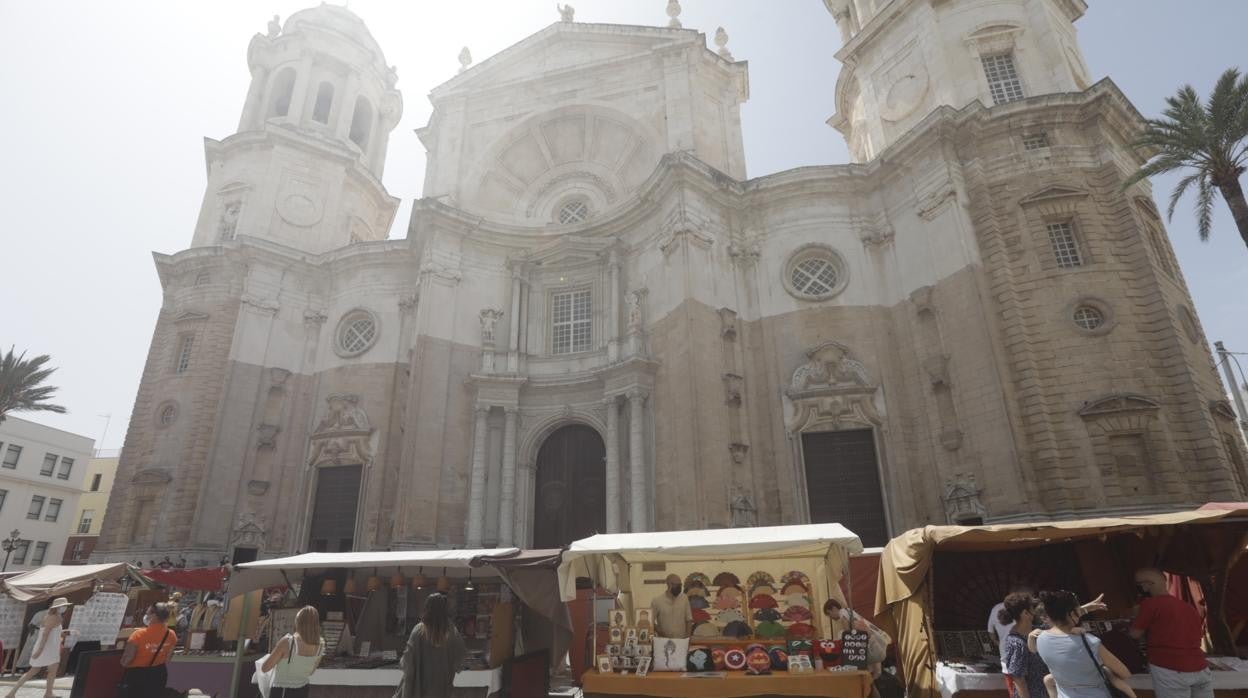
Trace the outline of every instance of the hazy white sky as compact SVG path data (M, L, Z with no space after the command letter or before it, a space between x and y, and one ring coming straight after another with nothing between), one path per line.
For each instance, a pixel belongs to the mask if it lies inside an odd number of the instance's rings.
M113 419L101 447L118 448L123 440L162 297L150 252L176 252L189 244L205 186L202 137L223 138L235 130L249 80L244 50L273 14L287 15L314 3L308 0L117 1L0 0L0 136L4 142L0 168L0 345L53 355L65 415L25 414L26 418L100 439L108 413ZM716 26L725 26L735 58L749 61L751 98L742 110L748 172L753 177L799 166L848 162L843 139L823 122L832 114L840 33L820 0L682 0L684 25L713 36ZM398 71L405 102L404 118L391 137L384 183L403 202L391 236L403 236L413 198L420 197L425 154L413 132L429 119L428 90L455 75L459 50L466 44L478 62L559 19L553 0L352 0L348 7L363 18ZM1090 0L1090 9L1076 27L1093 77L1110 76L1145 115L1155 115L1177 86L1190 81L1204 94L1224 68L1244 65L1243 27L1248 25L1248 3L1213 0ZM1186 204L1168 228L1208 337L1248 352L1248 255L1221 201L1211 242L1200 244ZM666 0L573 0L577 21L664 25ZM1162 204L1174 177L1156 182Z

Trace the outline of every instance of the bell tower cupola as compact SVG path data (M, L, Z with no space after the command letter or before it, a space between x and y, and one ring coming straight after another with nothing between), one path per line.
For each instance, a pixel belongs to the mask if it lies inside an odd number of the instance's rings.
M939 106L962 108L977 100L989 108L1044 94L1082 91L1090 85L1088 71L1077 42L1074 24L1086 10L1085 0L823 0L840 29L843 46L835 55L843 65L836 86L836 114L827 121L845 136L854 162L869 162Z
M227 244L245 236L267 240L307 252L320 253L358 242L386 238L398 204L381 183L389 134L399 122L403 107L395 69L387 65L381 49L360 18L342 6L325 4L293 14L283 25L275 15L265 33L254 35L247 52L251 80L236 133L221 141L206 139L208 186L192 246Z

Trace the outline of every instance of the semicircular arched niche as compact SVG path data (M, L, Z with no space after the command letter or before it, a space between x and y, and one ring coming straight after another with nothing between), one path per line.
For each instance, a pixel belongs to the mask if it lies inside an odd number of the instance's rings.
M547 111L528 119L505 134L472 168L461 203L465 209L491 217L524 224L547 225L556 222L558 207L574 197L588 203L592 218L612 208L633 193L652 172L660 156L657 146L658 138L645 126L631 117L615 110L595 105L577 105Z

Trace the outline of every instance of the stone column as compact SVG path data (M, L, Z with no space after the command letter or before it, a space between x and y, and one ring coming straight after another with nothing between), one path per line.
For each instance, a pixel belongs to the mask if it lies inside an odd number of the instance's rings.
M510 329L509 352L507 362L507 373L516 374L519 370L519 354L521 294L521 281L518 269L512 268L511 313L509 320Z
M516 438L518 409L513 406L505 407L505 424L504 428L501 485L499 530L500 546L515 546L516 455Z
M466 539L468 548L479 548L482 543L485 515L484 506L485 494L487 418L490 406L478 405L475 409L474 443L471 468L469 502Z
M263 115L267 106L265 99L268 87L269 69L264 66L257 66L252 75L252 80L250 88L239 123L238 132L262 130Z
M606 521L607 533L617 533L621 531L619 452L619 409L616 396L611 396L604 400L606 408L606 436L605 440L606 458L606 484L605 488L606 506Z
M312 78L313 55L308 53L303 56L297 71L295 83L293 87L289 109L285 121L296 124L302 123L307 112L307 97Z
M608 360L615 363L619 358L619 336L620 332L619 323L620 293L620 266L617 252L614 248L609 251L609 262L610 303L608 317Z
M631 506L632 532L647 531L646 479L643 439L643 415L646 393L639 389L633 389L627 393L630 408L629 427Z

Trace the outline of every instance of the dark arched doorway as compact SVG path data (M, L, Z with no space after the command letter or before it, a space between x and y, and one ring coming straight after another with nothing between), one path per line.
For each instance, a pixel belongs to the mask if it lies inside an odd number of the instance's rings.
M592 428L582 425L570 425L561 428L549 435L541 446L536 460L533 548L559 548L573 541L606 531L605 501L605 447L600 435Z

